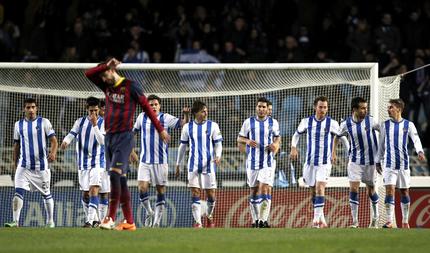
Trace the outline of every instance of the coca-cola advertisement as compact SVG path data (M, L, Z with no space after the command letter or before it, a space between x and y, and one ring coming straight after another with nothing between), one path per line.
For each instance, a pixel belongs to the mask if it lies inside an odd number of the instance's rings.
M423 228L430 228L430 189L425 188L410 188L410 197L411 201L409 214L410 216L409 221L410 227ZM397 224L402 224L402 215L400 205L400 195L398 191L395 198L396 200L396 220Z

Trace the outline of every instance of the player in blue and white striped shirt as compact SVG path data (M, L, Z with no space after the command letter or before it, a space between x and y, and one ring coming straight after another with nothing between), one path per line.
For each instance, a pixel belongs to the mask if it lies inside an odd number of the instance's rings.
M216 175L216 168L220 165L222 150L222 136L218 124L208 119L208 110L206 104L198 100L193 103L191 111L194 116L194 120L184 125L181 134L181 143L178 149L178 155L176 167L176 177L179 177L180 172L180 168L185 156L186 146L190 144L188 164L188 187L190 188L192 196L192 212L195 222L193 227L198 228L202 228L201 216L200 193L202 188L206 191L208 208L206 215L208 223L208 227L215 227L213 213L215 205L215 189L217 188Z
M15 176L15 194L13 200L13 221L9 223L5 223L5 227L18 227L20 215L23 205L24 192L27 191L37 190L41 193L44 200L44 205L46 213L46 227L54 228L55 226L53 219L54 202L50 190L51 173L47 163L55 161L58 146L56 137L50 121L37 115L38 109L36 99L29 98L24 100L24 109L25 117L15 123L14 136L13 161L16 169ZM48 154L47 145L47 139L49 139L51 148Z
M86 222L83 227L90 227L97 226L103 217L99 217L98 210L100 201L99 198L99 192L104 193L109 192L109 181L105 174L104 133L105 135L103 118L99 116L99 99L90 96L86 101L86 106L88 115L80 118L76 120L73 127L69 133L64 139L61 145L62 150L66 149L71 142L76 138L76 145L77 163L80 188L82 192L82 203L86 216Z
M394 216L394 200L395 188L400 188L402 217L402 228L409 228L409 216L410 198L409 194L410 182L410 176L408 147L408 138L409 136L412 140L420 162L425 160L423 149L414 123L402 118L402 113L404 109L404 102L400 99L389 99L388 113L391 118L382 123L380 127L380 143L377 157L375 161L378 167L381 167L381 162L383 159L383 168L384 184L386 188L385 204L387 217L387 223L382 227L387 228L393 228L392 224Z
M267 221L270 214L270 207L271 196L269 187L273 186L274 180L274 155L279 149L281 140L278 121L268 116L268 106L269 102L266 98L262 97L257 100L256 111L256 115L245 120L239 133L238 140L238 144L246 145L247 160L246 161L247 183L250 188L250 206L251 216L255 224L254 226L264 228L270 227Z
M314 101L314 105L315 115L302 119L295 133L292 138L290 158L296 160L298 157L297 145L301 134L307 133L307 149L303 173L304 182L310 187L311 196L314 208L313 228L323 228L328 227L324 216L325 194L325 189L331 170L332 165L331 161L332 149L332 144L334 136L338 133L339 127L338 122L327 116L328 108L328 98L324 96L319 96Z
M349 161L347 169L348 173L348 178L350 182L350 204L353 223L350 227L355 228L359 227L358 214L359 199L358 196L360 182L365 183L372 208L372 218L369 227L377 229L379 216L378 205L379 197L375 190L375 186L377 178L375 162L378 146L376 131L379 131L379 125L375 122L372 117L367 114L368 110L368 103L363 97L354 97L351 102L352 116L341 122L338 137L348 136L351 148L349 155ZM334 162L336 159L336 147L339 139L335 137L332 156ZM348 144L346 149L349 150Z
M135 123L133 131L141 134L141 144L140 161L138 173L138 183L140 195L140 201L146 212L145 227L159 227L160 223L165 207L165 198L166 186L168 183L168 145L160 137L154 126L146 113L142 111L139 115ZM171 129L180 129L183 125L189 121L189 107L183 107L184 119L182 120L167 113L160 112L161 108L161 98L155 95L150 95L147 99L149 104L152 108L163 128L168 131ZM157 199L155 205L155 214L150 205L148 189L150 184L156 185Z

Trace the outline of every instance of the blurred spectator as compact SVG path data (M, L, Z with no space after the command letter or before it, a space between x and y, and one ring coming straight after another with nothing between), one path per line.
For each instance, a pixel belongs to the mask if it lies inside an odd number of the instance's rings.
M148 53L145 51L140 49L140 45L139 45L138 41L134 40L130 42L130 46L127 51L124 55L122 61L125 63L149 63L150 61Z
M398 28L392 24L392 18L390 13L384 13L381 20L381 25L375 29L375 38L376 44L380 53L384 54L385 53L389 54L390 53L399 53L401 45L401 37L400 32Z
M358 19L356 24L349 33L346 42L350 49L350 53L349 60L353 62L360 62L365 60L365 55L371 51L372 40L372 36L366 19Z

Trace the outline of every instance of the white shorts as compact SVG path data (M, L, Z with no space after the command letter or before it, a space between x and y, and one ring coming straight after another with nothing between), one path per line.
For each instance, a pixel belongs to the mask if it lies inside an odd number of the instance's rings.
M82 191L89 191L91 185L92 186L97 186L101 187L102 185L102 181L104 174L105 169L103 168L90 168L92 169L83 170L79 170L78 173L79 183L81 192Z
M350 162L349 161L347 170L348 172L348 177L349 181L354 182L362 182L366 184L366 185L373 186L376 184L377 177L376 166L374 165L361 165L354 163Z
M303 177L305 184L311 187L315 186L317 181L318 182L328 182L329 177L331 172L331 169L332 165L330 164L316 166L312 165L308 165L306 163L303 169Z
M110 191L110 179L109 172L105 169L103 169L101 185L99 193L109 193Z
M247 170L247 183L249 187L257 187L259 183L266 184L273 187L275 170L273 167L267 167L262 169L256 170Z
M153 185L157 185L166 186L168 183L168 164L154 164L140 163L138 171L137 180L139 181L143 181L148 182Z
M405 170L403 169L396 170L398 169L385 168L383 173L384 181L384 185L395 185L396 188L402 189L406 189L410 188L410 179L411 181L410 174L410 169Z
M38 191L45 196L50 194L51 173L49 169L41 170L32 170L21 167L18 167L15 173L15 188L21 188L28 191Z
M217 185L215 173L211 173L205 174L199 173L196 171L192 171L194 172L188 172L188 187L198 188L205 189L216 189Z

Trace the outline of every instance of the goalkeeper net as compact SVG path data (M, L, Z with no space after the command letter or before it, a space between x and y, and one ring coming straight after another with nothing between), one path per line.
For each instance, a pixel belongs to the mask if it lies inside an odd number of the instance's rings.
M223 137L223 155L221 165L217 172L218 186L214 216L217 227L249 227L251 223L248 205L249 189L246 184L245 155L238 152L236 140L244 119L255 115L257 97L264 96L273 103L273 117L279 121L282 140L281 150L277 156L276 176L272 197L272 210L268 222L274 227L310 227L313 215L313 210L308 189L302 185L302 166L306 149L306 141L303 137L299 144L300 162L292 163L289 158L291 138L301 119L313 114L313 98L322 95L329 97L329 116L340 122L350 114L350 100L356 96L362 96L370 102L371 113L379 122L387 118L386 107L388 99L398 97L400 77L390 77L378 79L377 64L372 63L330 64L198 64L181 64L155 65L121 64L119 70L121 74L142 84L146 95L155 94L162 98L160 110L181 118L183 106L191 106L194 100L199 99L208 104L209 118L219 124ZM23 100L29 96L37 99L39 106L39 114L51 121L60 144L78 118L86 115L85 100L88 96L105 97L84 75L84 71L95 64L67 64L9 63L0 65L0 167L1 225L12 218L13 179L15 170L12 159L13 132L14 122L23 117ZM81 204L81 194L79 189L75 150L71 144L66 151L59 150L56 162L50 164L52 173L51 191L55 201L55 220L57 226L81 226L86 219ZM191 211L191 196L186 185L186 174L177 180L174 176L177 148L179 144L180 131L173 131L169 151L169 182L166 195L166 208L161 227L190 227L193 222ZM349 190L346 176L347 152L339 146L338 162L333 168L326 195L325 215L330 227L346 227L351 223L349 203ZM20 222L21 226L44 226L44 211L42 199L39 193L26 193ZM140 206L136 178L138 165L133 164L129 175L135 219L138 226L143 226L146 213ZM364 187L360 188L359 226L367 226L370 220L369 202ZM150 195L153 204L155 199L155 189L151 188ZM202 206L205 207L206 197L202 195ZM138 140L136 150L141 148ZM381 187L379 192L382 196L384 192Z

